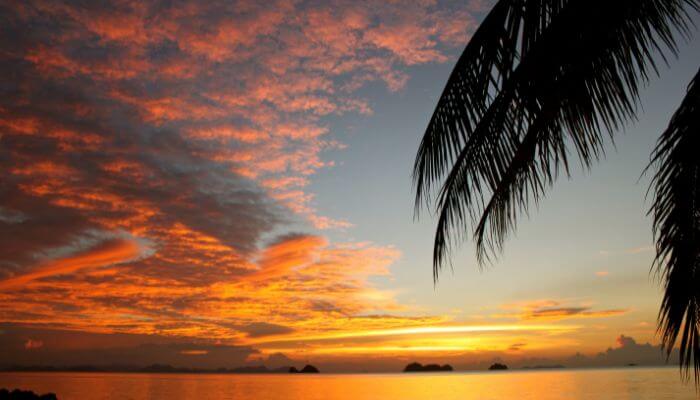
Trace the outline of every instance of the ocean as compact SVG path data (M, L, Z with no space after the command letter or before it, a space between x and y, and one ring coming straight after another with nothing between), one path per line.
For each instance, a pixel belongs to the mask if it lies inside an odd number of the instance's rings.
M504 371L500 372L471 372L392 374L321 374L315 375L289 374L154 374L132 373L78 373L66 372L44 373L0 373L0 387L29 389L38 393L55 392L60 400L143 399L166 400L191 399L245 399L286 400L345 399L349 400L372 399L382 400L435 399L445 400L454 399L521 399L545 400L550 399L599 399L603 400L634 399L697 399L693 382L683 383L677 368L649 368L631 367L617 369Z

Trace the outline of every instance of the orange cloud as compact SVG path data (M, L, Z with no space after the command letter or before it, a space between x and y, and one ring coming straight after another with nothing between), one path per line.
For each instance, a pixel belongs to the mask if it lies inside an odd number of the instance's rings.
M180 354L187 355L199 356L204 355L206 355L210 352L206 350L182 350L181 349Z
M208 261L195 257L177 261L194 263L210 277L209 283L184 284L163 273L143 275L142 270L175 262L159 251L150 257L137 262L115 264L127 259L106 254L119 254L117 244L57 261L22 277L22 281L3 281L2 285L17 287L21 283L22 290L4 292L0 297L0 320L17 323L51 322L55 325L74 330L154 334L243 343L274 340L296 334L315 335L331 332L394 328L447 321L442 317L416 318L393 316L386 312L406 310L395 301L393 292L375 288L369 281L370 277L387 276L389 267L400 255L395 249L363 243L330 244L326 239L316 236L296 235L281 238L260 252L253 265L240 265L240 259L230 261L242 267L226 276L228 261L224 258ZM221 252L220 245L181 228L182 232L168 234L188 235L196 246L205 245L208 252ZM54 276L71 272L71 279L40 281L41 277ZM30 302L25 293L32 293Z
M254 276L255 280L263 279L278 278L287 274L294 268L302 268L310 264L320 255L319 250L328 244L325 239L315 236L300 236L289 238L272 245L264 251L258 263L260 270Z
M102 243L92 248L69 257L43 263L34 267L27 273L14 277L0 281L0 290L7 290L23 286L32 281L53 276L73 273L83 269L103 267L130 261L133 260L142 254L142 249L136 242L129 240L123 240L119 239Z
M221 126L202 128L191 130L188 134L189 137L197 139L210 140L217 140L232 139L247 143L257 143L270 138L269 135L263 131L247 127L236 127L223 125Z
M5 129L9 129L17 133L31 135L36 133L39 125L39 122L37 118L23 118L6 118L0 119L0 123Z
M362 242L334 243L318 235L288 235L261 249L262 239L284 230L283 222L301 220L308 229L344 229L352 225L340 216L321 215L311 183L317 171L335 166L327 150L344 148L331 118L348 113L371 115L373 106L358 89L373 82L398 91L408 82L407 66L445 61L453 45L462 45L466 12L461 5L449 5L455 10L439 10L433 2L349 2L338 0L313 5L282 0L273 3L237 2L179 2L159 5L157 14L149 3L127 2L79 8L73 4L32 1L7 6L8 36L22 38L3 51L17 90L0 100L0 122L3 150L0 166L7 172L0 208L23 218L7 218L0 227L0 289L0 314L0 321L21 324L45 323L71 330L156 334L236 342L304 333L311 335L402 328L449 322L442 316L406 316L416 311L398 302L394 291L382 289L374 282L388 278L389 268L401 255L395 248ZM116 239L72 255L37 264L36 257L84 247L96 234L110 237L120 232L149 241L149 257L135 240Z

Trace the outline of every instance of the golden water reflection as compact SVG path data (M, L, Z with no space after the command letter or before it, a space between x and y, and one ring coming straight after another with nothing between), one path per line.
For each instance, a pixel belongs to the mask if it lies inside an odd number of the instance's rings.
M681 383L677 368L627 368L621 369L531 371L480 373L396 374L375 375L335 374L305 375L242 375L140 374L60 373L0 373L0 387L19 387L43 393L51 391L57 393L60 400L123 399L243 399L295 400L338 399L344 400L371 399L442 399L524 399L543 400L554 399L696 399L692 385Z

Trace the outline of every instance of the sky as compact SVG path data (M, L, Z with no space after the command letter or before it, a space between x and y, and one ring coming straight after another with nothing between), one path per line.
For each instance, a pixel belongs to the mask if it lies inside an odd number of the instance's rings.
M265 364L272 367L311 362L331 371L393 371L412 361L450 363L459 368L482 368L497 359L516 365L559 363L574 366L616 365L663 362L654 328L662 290L651 268L654 252L646 192L650 178L642 173L658 135L666 125L700 63L700 41L681 42L678 60L672 57L643 91L638 120L617 133L605 159L588 171L573 169L571 178L562 177L507 241L503 254L492 264L481 268L468 241L453 256L452 265L433 283L431 255L435 222L428 209L415 219L410 172L418 144L453 64L493 2L486 0L452 1L196 1L100 2L11 1L0 4L0 167L0 346L8 364L166 364L210 368Z

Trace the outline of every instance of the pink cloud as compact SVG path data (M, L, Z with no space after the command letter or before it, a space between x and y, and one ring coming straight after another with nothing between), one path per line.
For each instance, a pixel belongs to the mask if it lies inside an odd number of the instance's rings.
M217 125L219 126L197 128L190 130L185 134L190 138L206 140L224 140L231 139L246 143L258 143L269 139L269 135L266 131L247 127L241 127L225 125Z
M60 78L82 76L100 80L110 98L133 107L145 123L157 126L183 121L191 124L184 136L192 140L230 140L257 147L222 150L212 154L212 159L236 164L231 170L258 181L274 178L275 174L294 172L301 176L308 176L334 163L322 160L320 154L326 147L320 138L330 131L319 118L346 113L372 114L372 107L366 100L350 94L367 83L380 80L392 91L400 90L409 79L404 66L447 61L446 49L462 45L474 23L467 7L438 7L436 2L374 2L363 4L338 0L307 9L293 1L281 0L264 6L253 3L182 3L175 7L164 7L153 17L145 4L134 2L121 3L109 9L42 4L39 11L75 22L75 28L57 32L58 46L37 45L29 49L24 57L40 71ZM67 44L97 36L102 45L119 48L119 55L109 58L82 58L69 50ZM147 93L132 90L122 81L135 79L163 88L162 93ZM148 52L168 41L178 49L172 56L153 59ZM313 225L328 225L328 217L306 213ZM302 142L301 147L297 144L275 143L277 136ZM32 18L32 10L23 8L23 18ZM232 124L226 120L234 116L243 122Z

